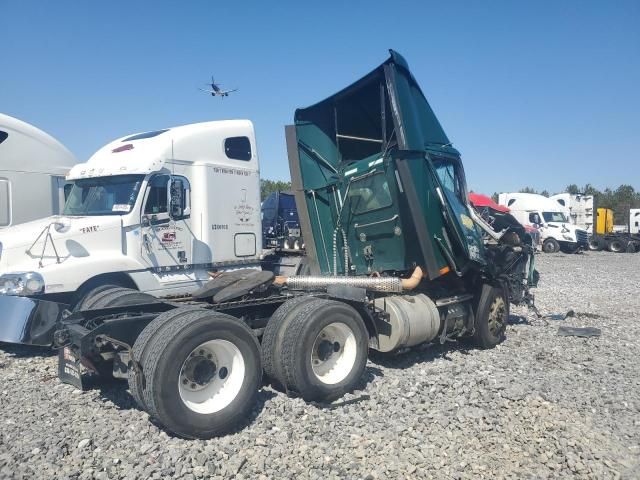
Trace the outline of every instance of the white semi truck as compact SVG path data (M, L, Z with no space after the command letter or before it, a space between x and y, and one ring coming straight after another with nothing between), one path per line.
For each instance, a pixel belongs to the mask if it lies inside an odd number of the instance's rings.
M64 203L65 176L73 165L77 163L75 156L57 140L41 130L25 122L4 114L0 114L0 229L59 213Z
M542 241L542 250L547 253L554 253L561 250L565 253L574 253L579 250L588 248L588 235L587 231L572 224L564 208L556 201L538 194L522 193L500 193L498 203L509 208L512 215L523 225L533 225L539 228Z
M586 230L589 235L593 235L594 217L594 199L593 195L574 194L564 192L548 197L557 202L562 211L566 214L572 224L581 229Z
M72 184L62 215L52 216L0 231L0 294L27 294L76 306L92 290L109 286L130 287L162 298L192 292L208 280L210 271L243 267L258 268L262 247L259 202L259 171L253 125L245 119L202 123L131 135L115 140L99 150L86 162L73 167L65 179ZM3 309L5 317L0 323L0 340L11 341L16 332L7 332L9 311ZM9 297L0 295L0 304Z

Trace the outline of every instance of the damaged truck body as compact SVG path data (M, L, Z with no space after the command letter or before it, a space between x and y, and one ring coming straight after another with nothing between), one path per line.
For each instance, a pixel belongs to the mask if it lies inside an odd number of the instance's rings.
M388 353L424 342L468 339L481 348L492 348L503 339L511 304L530 304L533 300L529 290L537 281L531 240L521 226L511 223L499 232L490 227L469 207L464 171L459 152L453 148L404 59L393 50L387 61L354 84L311 107L296 110L294 125L285 128L290 168L307 256L309 275L302 276L252 269L229 271L221 266L209 268L212 279L188 294L165 300L133 290L100 291L70 313L62 314L55 327L54 344L60 348L60 377L79 385L83 368L128 379L130 391L140 406L169 431L188 438L207 438L228 432L249 419L264 372L274 386L308 401L331 401L354 389L360 383L370 349ZM127 295L136 296L131 303L105 303L104 298L123 298Z

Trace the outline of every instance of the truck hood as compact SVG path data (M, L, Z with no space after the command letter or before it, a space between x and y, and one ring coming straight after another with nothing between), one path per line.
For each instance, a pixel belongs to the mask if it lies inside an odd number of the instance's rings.
M53 216L4 229L0 233L0 274L21 271L41 271L59 263L77 260L105 250L122 249L122 221L120 216L91 216L83 217Z

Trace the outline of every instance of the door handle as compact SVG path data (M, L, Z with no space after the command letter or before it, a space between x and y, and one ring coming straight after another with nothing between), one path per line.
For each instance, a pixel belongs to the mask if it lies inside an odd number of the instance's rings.
M364 228L371 226L377 225L394 221L398 219L400 215L396 214L390 218L378 221L365 224L361 224L355 223L354 226L355 229Z

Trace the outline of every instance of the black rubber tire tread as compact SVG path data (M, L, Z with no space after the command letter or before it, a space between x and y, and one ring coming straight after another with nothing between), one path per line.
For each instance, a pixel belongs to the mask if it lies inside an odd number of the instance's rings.
M320 299L305 305L293 315L286 329L281 348L281 359L286 391L298 393L306 401L332 401L353 390L363 376L368 356L368 346L369 336L365 325L359 313L348 304L334 300ZM358 352L356 356L356 363L352 371L345 380L333 386L305 383L299 363L300 357L298 352L306 339L312 336L305 334L305 328L312 328L314 318L310 318L324 306L337 305L353 310L354 318L359 325L360 339L356 330L356 343L361 343L360 363L358 366ZM310 348L305 351L305 358L311 350ZM331 318L326 316L321 318Z
M118 286L113 284L105 284L94 288L88 291L83 295L81 295L80 299L72 306L71 310L74 312L84 310L90 310L86 306L89 301L93 302L94 299L92 298L105 291L116 288L122 288Z
M548 238L543 242L542 249L544 253L555 253L559 251L560 250L560 246L558 242L554 239L552 238ZM545 246L546 245L553 245L553 250L546 251Z
M131 306L141 304L158 303L160 300L152 295L132 289L125 288L109 291L92 305L92 309L126 306Z
M282 384L283 380L277 359L276 346L278 334L282 329L283 322L291 311L307 302L315 299L315 297L309 296L299 296L286 301L273 313L267 324L263 333L261 344L263 370L270 379Z
M143 393L146 410L157 422L170 431L185 438L198 438L203 439L221 435L235 430L241 424L247 421L249 411L255 403L262 380L262 372L259 343L252 330L244 323L236 318L226 314L200 309L195 311L191 311L169 323L153 335L148 344L144 358L143 369L145 373L146 383ZM176 348L171 345L189 326L195 326L205 319L215 319L222 324L227 323L227 326L212 328L208 327L208 331L221 333L228 332L230 328L242 332L243 336L240 340L245 341L253 351L255 364L251 365L248 358L244 358L246 366L245 370L250 375L255 372L256 377L255 382L251 382L248 400L240 411L229 413L224 411L234 406L239 408L236 401L215 414L224 418L223 424L212 430L194 432L193 421L191 426L192 430L187 430L174 422L187 420L183 418L176 418L170 415L163 415L159 401L168 404L166 396L156 390L156 375L159 365L163 364L163 358L168 348ZM166 372L159 371L159 378L167 379ZM242 395L242 391L237 394Z
M87 294L86 301L82 301L84 310L92 310L100 307L95 306L105 297L114 293L126 292L131 289L123 287L115 286L111 286L108 288L96 287L97 292L93 295L89 296Z
M132 353L132 361L136 361L138 365L142 365L145 355L147 346L150 339L170 322L179 318L184 315L193 311L203 311L203 309L196 307L181 307L181 308L164 312L159 315L145 327L137 338L133 346ZM143 387L144 387L144 378L141 378L137 370L133 366L128 369L128 382L130 393L138 405L145 410ZM144 377L144 370L142 374Z
M607 242L607 250L614 253L621 253L626 252L626 250L627 246L623 240L615 239L614 239Z
M474 303L475 327L473 338L473 343L481 349L491 349L503 341L510 311L509 297L505 290L501 287L484 284L477 299ZM506 317L502 328L498 336L494 336L489 330L487 321L490 307L497 295L501 295L505 304L506 311L505 313Z

